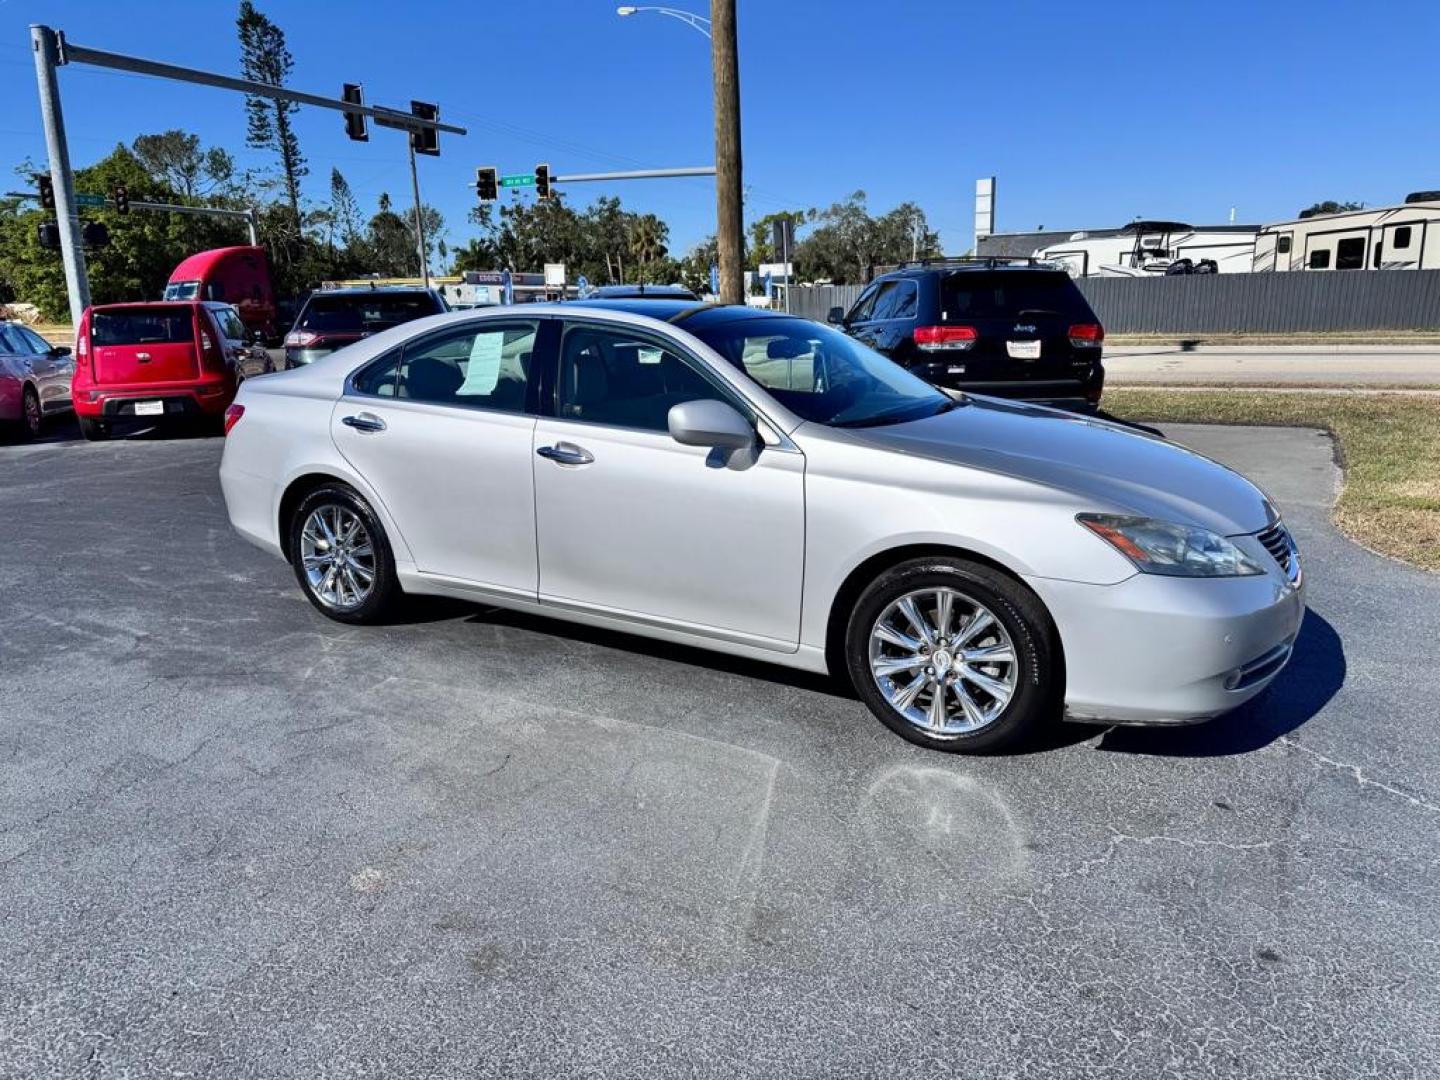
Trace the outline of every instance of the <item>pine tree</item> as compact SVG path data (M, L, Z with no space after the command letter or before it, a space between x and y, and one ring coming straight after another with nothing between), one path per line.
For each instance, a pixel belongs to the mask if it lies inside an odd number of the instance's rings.
M247 95L247 144L255 148L272 150L279 155L290 208L296 220L300 219L299 182L308 172L290 119L299 107L297 103ZM293 67L293 59L286 45L284 32L254 6L251 0L241 0L237 22L241 51L241 72L246 79L279 87L284 85Z

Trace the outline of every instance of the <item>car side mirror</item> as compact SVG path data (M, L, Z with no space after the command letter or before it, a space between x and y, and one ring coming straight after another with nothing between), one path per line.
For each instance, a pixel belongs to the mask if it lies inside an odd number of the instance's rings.
M844 320L844 309L840 307L836 306L830 308L827 314L827 323L834 325L842 325Z
M50 351L53 356L58 357L63 357L71 355L72 351L71 346L60 345L52 347Z
M758 436L753 425L734 408L723 402L711 399L691 401L675 405L668 411L667 422L670 436L680 444L728 450L736 450L754 446Z

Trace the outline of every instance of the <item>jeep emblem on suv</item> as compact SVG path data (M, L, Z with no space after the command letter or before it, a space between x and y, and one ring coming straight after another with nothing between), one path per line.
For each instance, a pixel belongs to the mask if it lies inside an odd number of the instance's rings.
M1036 331L1037 327L1033 325L1017 324L1014 328L1014 332L1030 332L1032 333Z

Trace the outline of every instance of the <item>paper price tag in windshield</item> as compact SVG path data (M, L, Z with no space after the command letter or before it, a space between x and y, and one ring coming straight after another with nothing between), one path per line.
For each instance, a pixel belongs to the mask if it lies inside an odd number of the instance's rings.
M504 340L504 332L477 333L472 346L464 382L457 392L457 396L488 395L493 394L499 381Z

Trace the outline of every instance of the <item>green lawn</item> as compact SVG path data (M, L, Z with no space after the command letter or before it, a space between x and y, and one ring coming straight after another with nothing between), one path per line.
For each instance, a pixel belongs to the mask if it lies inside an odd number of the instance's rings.
M1440 571L1440 395L1370 395L1350 393L1291 393L1253 390L1181 391L1118 388L1106 390L1105 409L1117 417L1134 421L1211 423L1314 427L1331 431L1339 444L1346 479L1334 513L1338 528L1363 545L1432 571Z

